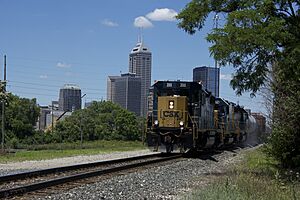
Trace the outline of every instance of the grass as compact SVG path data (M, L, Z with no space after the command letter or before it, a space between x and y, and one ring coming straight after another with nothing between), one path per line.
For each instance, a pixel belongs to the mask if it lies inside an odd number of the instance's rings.
M140 150L145 148L141 142L137 141L95 141L93 142L88 142L83 144L81 149L80 143L53 144L33 146L29 148L31 150L26 150L18 151L14 153L9 153L4 155L0 155L0 163L14 162L18 161L35 160L41 160L58 158L65 157L80 155L91 155L100 154L119 151L123 151Z
M189 194L182 197L182 199L218 200L290 200L300 199L300 182L299 173L291 171L280 171L277 167L277 163L272 159L266 156L261 149L246 153L244 161L243 162L226 173L219 176L210 176L210 183L205 188L201 188L196 189Z

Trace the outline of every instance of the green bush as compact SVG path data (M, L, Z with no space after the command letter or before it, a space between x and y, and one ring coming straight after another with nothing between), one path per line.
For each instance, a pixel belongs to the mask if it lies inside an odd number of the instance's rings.
M269 143L270 144L269 153L282 162L282 166L287 167L300 167L300 163L299 159L300 155L300 107L299 99L300 95L300 84L299 80L300 74L300 59L299 57L300 49L296 50L289 52L290 59L287 59L280 62L279 65L274 67L274 77L276 81L273 88L275 97L274 104L274 111L272 132Z
M6 145L8 148L12 148L15 149L19 147L19 143L20 143L18 138L17 137L13 137L11 138L7 141Z

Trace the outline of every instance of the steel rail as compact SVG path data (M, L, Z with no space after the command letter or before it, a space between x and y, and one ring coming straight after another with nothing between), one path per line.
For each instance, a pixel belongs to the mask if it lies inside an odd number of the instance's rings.
M47 181L45 181L24 186L3 190L0 191L0 198L5 198L19 195L47 188L53 186L64 184L70 182L93 177L107 174L117 172L134 168L167 161L180 158L183 156L180 154L178 155L174 155L166 157L161 157L157 159L153 160L144 161L144 162L130 164L122 166L106 169L83 173L75 175L58 178Z
M160 154L149 154L151 155L147 155L132 157L118 159L103 161L73 165L61 167L50 168L48 169L38 170L27 172L2 176L0 176L0 184L5 182L18 180L35 177L40 176L47 175L60 172L64 172L68 171L81 169L94 167L112 164L115 164L128 161L132 161L141 159L145 159L160 156Z

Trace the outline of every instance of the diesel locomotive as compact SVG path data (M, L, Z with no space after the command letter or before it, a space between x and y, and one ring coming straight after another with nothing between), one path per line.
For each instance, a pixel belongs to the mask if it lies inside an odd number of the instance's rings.
M243 107L221 98L216 98L208 91L203 89L201 84L197 82L171 81L158 81L153 86L151 93L152 98L147 117L146 139L149 147L155 151L162 151L171 152L178 148L182 153L189 149L200 150L208 148L217 148L226 145L230 145L236 143L242 143L247 139L247 135L253 131L255 123L252 118Z

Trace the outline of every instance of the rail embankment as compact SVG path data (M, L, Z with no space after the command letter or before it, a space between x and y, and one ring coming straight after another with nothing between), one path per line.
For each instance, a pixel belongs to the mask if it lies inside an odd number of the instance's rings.
M279 200L292 200L300 199L300 172L295 169L284 169L280 168L279 163L270 157L264 152L263 147L254 148L244 152L241 157L241 161L237 163L232 167L217 173L210 173L205 176L207 177L199 177L201 184L194 186L190 192L182 196L181 199L216 199L228 200L237 199L250 200L254 199Z

